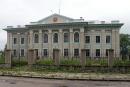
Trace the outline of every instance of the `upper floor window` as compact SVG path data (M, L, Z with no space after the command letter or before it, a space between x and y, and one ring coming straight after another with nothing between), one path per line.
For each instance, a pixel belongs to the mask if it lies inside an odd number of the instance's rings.
M34 34L34 43L38 43L39 42L38 38L39 40L39 35L38 34Z
M54 43L58 43L58 33L54 33L53 37L53 41Z
M85 36L85 43L90 43L90 36Z
M79 33L77 32L75 33L74 34L74 42L79 42Z
M44 43L48 43L48 34L44 34L43 38L44 38L43 42L44 40Z
M69 33L64 33L64 42L69 42Z
M100 43L100 36L96 36L96 43Z
M24 38L21 38L21 44L24 44Z
M14 38L13 41L14 44L17 44L17 38Z
M106 43L110 43L110 36L106 36Z

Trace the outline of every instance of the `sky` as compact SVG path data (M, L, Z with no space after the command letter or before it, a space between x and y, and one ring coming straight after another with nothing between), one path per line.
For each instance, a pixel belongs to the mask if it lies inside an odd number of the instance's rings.
M123 33L130 34L130 0L0 0L0 50L4 48L5 43L7 42L7 38L6 31L2 30L8 26L12 26L23 25L29 24L30 22L34 22L44 18L54 13L59 13L59 8L60 10L60 14L66 16L77 19L81 17L82 17L86 20L92 20L107 21L116 20L120 20L121 23L124 23L124 26L121 28L120 33Z

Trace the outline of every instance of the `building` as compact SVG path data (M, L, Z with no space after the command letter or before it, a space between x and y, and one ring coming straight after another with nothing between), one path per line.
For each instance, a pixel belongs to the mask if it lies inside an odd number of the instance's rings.
M71 58L74 57L79 57L81 53L81 49L86 49L86 57L97 58L103 57L107 57L108 53L107 54L108 49L113 49L114 51L114 55L115 57L119 57L120 55L120 42L119 33L120 29L123 24L118 21L112 21L109 23L108 23L104 21L86 21L81 17L78 19L74 19L64 16L57 14L53 14L43 19L36 22L31 22L30 24L23 26L25 27L17 26L16 28L11 26L9 26L5 29L3 29L7 31L7 49L11 49L12 50L12 54L14 57L18 57L18 56L27 58L26 57L29 49L36 49L37 52L36 53L39 58L52 58L53 54L53 49L59 49L60 51L60 57L64 58L65 57Z

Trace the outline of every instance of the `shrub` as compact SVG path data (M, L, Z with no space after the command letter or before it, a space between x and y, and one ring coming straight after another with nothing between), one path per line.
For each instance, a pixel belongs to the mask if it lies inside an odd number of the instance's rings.
M36 64L40 64L47 65L53 65L54 63L52 59L41 59L37 61Z

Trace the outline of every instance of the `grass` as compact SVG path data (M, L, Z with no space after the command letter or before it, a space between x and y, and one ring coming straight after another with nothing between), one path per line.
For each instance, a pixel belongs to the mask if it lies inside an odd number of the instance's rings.
M0 64L5 63L5 61L4 56L0 55Z

